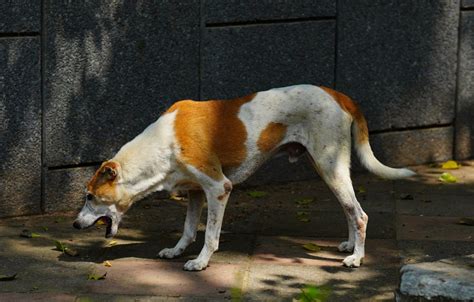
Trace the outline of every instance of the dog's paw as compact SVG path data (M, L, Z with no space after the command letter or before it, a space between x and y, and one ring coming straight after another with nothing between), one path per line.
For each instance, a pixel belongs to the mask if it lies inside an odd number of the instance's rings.
M158 257L162 258L171 259L176 257L180 255L181 253L174 248L165 248L158 253Z
M354 245L353 241L352 243L348 241L343 241L345 242L340 242L342 243L338 246L338 250L341 252L352 252L354 249Z
M361 265L363 257L357 256L353 254L347 257L343 260L343 264L344 266L353 268L358 267Z
M199 271L205 269L207 266L207 262L201 260L195 259L194 260L190 260L186 262L184 266L184 270L189 271Z

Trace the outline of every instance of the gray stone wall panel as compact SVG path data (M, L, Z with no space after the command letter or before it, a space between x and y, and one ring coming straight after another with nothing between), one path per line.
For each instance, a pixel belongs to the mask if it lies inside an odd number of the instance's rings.
M249 0L232 0L228 1L216 0L204 0L204 15L206 24L215 23L239 22L292 19L299 18L320 17L335 16L336 12L336 0L324 0L320 1L306 0L291 1L281 0L263 0L259 1Z
M360 103L369 120L369 129L377 130L452 123L454 116L454 102L455 94L459 1L444 0L440 1L423 0L419 1L360 1L342 0L339 5L338 18L338 45L337 88L352 97Z
M465 8L474 8L474 0L462 0L462 7Z
M153 121L174 101L186 98L197 98L199 93L199 0L176 1L83 1L77 2L47 1L45 16L46 20L45 98L46 162L49 167L99 161L111 157L125 143L138 134Z
M462 12L461 21L460 48L459 52L458 93L456 123L456 157L459 159L465 159L474 156L474 11Z
M41 115L40 76L40 43L39 38L12 38L10 39L0 39L0 217L39 213L41 202Z
M334 79L335 21L319 21L317 22L302 22L283 24L239 26L208 28L204 35L202 57L202 86L201 95L202 99L213 98L227 98L240 96L250 93L278 87L304 83L332 86Z
M448 160L452 158L453 142L453 127L442 127L438 128L432 128L420 130L414 130L398 131L376 134L370 136L370 142L375 155L382 163L395 167L401 167L432 162L438 162Z
M0 3L0 33L8 33L31 32L40 32L41 12L41 0L2 0Z

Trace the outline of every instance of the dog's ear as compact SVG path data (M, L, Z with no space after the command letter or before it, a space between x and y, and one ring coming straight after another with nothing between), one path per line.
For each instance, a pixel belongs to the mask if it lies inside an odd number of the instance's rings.
M115 162L110 161L108 162L107 162L102 166L101 173L102 174L109 180L113 180L117 177L118 169L118 164Z

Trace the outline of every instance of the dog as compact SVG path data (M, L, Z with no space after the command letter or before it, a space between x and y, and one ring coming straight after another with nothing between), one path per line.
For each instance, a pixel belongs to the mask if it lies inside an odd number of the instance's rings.
M356 198L350 176L351 144L353 138L355 148L363 166L373 173L383 178L394 179L412 176L414 172L408 169L396 169L385 166L376 159L370 147L366 120L358 107L348 96L329 88L303 84L269 90L230 100L218 100L200 101L185 100L177 102L173 105L134 139L124 145L114 157L101 165L87 185L85 204L72 225L79 230L91 226L102 217L107 221L106 238L116 235L120 221L127 210L138 200L155 191L188 191L189 199L182 237L174 247L161 250L157 256L164 258L173 258L179 256L195 240L203 203L207 199L208 213L204 245L198 257L185 263L184 270L198 271L206 268L212 255L218 248L223 217L228 199L234 185L243 182L274 154L280 152L288 153L289 160L293 162L301 155L307 154L316 170L332 191L343 208L348 224L348 239L338 246L339 251L352 253L343 260L343 265L350 267L359 267L365 254L364 248L368 218Z

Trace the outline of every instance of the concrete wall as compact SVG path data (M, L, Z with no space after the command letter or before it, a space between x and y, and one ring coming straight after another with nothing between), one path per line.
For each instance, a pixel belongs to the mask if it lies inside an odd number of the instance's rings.
M470 0L390 0L384 1L356 0L259 0L116 1L17 0L1 2L0 19L0 217L76 209L82 204L85 183L100 162L113 156L119 147L139 133L173 102L180 99L228 98L274 87L303 83L331 86L348 94L360 103L368 119L375 154L386 163L398 166L474 156L474 83L474 2ZM284 159L274 159L249 181L253 184L315 177L315 172L304 162L289 166Z

